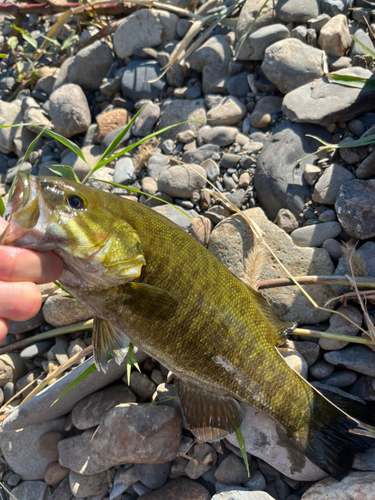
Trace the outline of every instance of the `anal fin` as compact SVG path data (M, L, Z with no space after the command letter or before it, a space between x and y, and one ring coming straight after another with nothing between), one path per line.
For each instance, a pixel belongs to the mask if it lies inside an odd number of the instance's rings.
M94 321L92 337L94 361L96 366L99 371L101 370L106 374L108 367L108 355L111 354L115 360L117 364L121 364L126 357L129 345L129 340L126 335L107 321L101 318L95 317Z
M243 419L243 413L240 405L232 396L215 394L183 380L178 380L178 392L185 420L192 432L199 440L207 442L217 441L236 431L240 426Z

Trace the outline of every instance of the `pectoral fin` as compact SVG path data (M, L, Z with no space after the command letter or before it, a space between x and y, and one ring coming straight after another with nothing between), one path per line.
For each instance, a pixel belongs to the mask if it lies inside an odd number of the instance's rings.
M210 442L217 441L234 432L239 428L243 419L243 413L241 407L237 401L230 396L214 394L195 385L181 380L178 381L178 392L181 403L182 409L186 422L191 429L193 434L201 441Z
M122 332L107 321L95 316L93 328L92 337L94 360L96 367L98 371L102 370L106 374L108 367L108 355L111 354L119 366L126 357L129 344L129 339Z
M247 289L249 294L256 304L258 309L267 321L270 324L274 327L272 333L272 335L275 345L288 334L292 332L297 325L297 323L291 322L284 322L280 320L272 308L264 297L258 292L250 287L245 285Z
M145 319L164 320L168 319L175 311L178 305L177 301L169 292L157 287L143 283L134 282L122 286L125 296L123 301L132 312L145 318Z

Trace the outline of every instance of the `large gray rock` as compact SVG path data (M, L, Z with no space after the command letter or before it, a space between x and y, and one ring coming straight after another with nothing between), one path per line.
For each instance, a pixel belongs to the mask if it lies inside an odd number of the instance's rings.
M45 482L39 481L26 481L15 487L12 491L12 497L18 500L47 500L49 497L49 490L48 486Z
M268 244L294 276L307 274L320 275L332 275L334 267L328 254L324 249L302 248L294 245L289 235L268 220L260 208L255 208L243 212L258 225L267 239ZM211 234L208 248L215 257L219 260L236 276L240 279L245 279L247 274L246 259L251 258L257 262L257 254L252 254L254 247L254 238L248 225L240 216L233 216L218 224ZM294 286L261 291L280 318L285 321L297 321L303 324L311 324L329 319L330 313L316 310L300 291ZM283 271L268 253L263 260L260 268L257 272L258 280L274 279L284 276ZM330 288L323 286L309 288L309 292L320 305L324 305L326 301L334 296Z
M324 359L328 362L337 366L343 367L375 378L375 352L363 345L355 345L340 350L328 352L324 354Z
M122 384L120 385L115 385L90 395L78 402L73 409L71 416L73 425L79 429L89 429L100 424L108 412L117 405L125 403L136 402L136 397L132 391L126 385Z
M322 245L326 239L338 237L342 230L341 224L335 221L330 221L319 224L305 226L295 229L290 235L295 245L302 247L318 247Z
M99 426L92 439L91 446L91 456L97 462L108 467L125 463L164 463L173 460L177 454L181 437L181 413L174 408L167 406L142 406L127 404L117 406L107 414L104 420Z
M346 16L341 14L334 17L327 22L321 29L318 41L319 47L326 52L327 55L342 57L351 45L352 41L349 30Z
M68 78L69 82L79 85L83 90L90 91L94 91L98 90L103 79L107 74L113 62L113 58L110 48L99 40L98 40L79 51L74 57L68 69Z
M127 65L122 77L121 86L124 96L129 98L134 101L142 99L160 99L166 87L166 81L165 77L159 78L161 74L161 67L156 61L150 60L134 60Z
M30 426L26 428L15 431L4 432L0 434L0 447L7 462L14 472L18 473L23 480L43 480L47 468L57 459L57 442L63 438L65 421L65 418L59 418ZM58 433L55 436L48 433ZM53 439L59 436L59 439Z
M247 112L247 108L240 100L233 96L229 96L224 98L217 106L213 107L208 111L207 116L208 121L209 119L209 124L213 126L218 125L235 125L246 116Z
M142 500L210 500L211 496L207 489L200 484L182 476L181 478L173 479L169 481L159 489L155 491L151 491L142 495Z
M264 1L260 0L246 0L246 1L240 13L236 28L236 36L237 40L240 40L242 36L246 34L252 25L252 31L255 31L260 28L275 23L279 21L275 12L275 2L269 2L262 8ZM263 9L258 16L258 13L261 8Z
M204 169L198 165L177 165L172 167L161 173L157 181L158 190L166 193L173 197L182 198L191 198L194 191L202 189L206 184L206 173Z
M91 475L89 477L78 473L71 470L69 474L69 479L71 491L74 496L78 498L86 498L103 495L108 492L109 487L108 482L108 477L107 472L103 472Z
M287 23L292 22L298 22L303 23L313 18L317 17L320 13L320 4L319 0L278 0L276 8L276 13L279 18L283 21Z
M335 207L338 219L344 229L349 235L361 240L367 239L375 236L375 220L374 216L375 196L375 179L365 181L355 180L342 184L338 193Z
M263 60L265 51L269 46L278 41L289 37L290 33L287 27L282 24L271 24L271 25L263 27L255 31L252 31L241 47L238 58L240 60L249 60L258 61Z
M203 83L202 87L204 94L211 93L225 93L227 88L228 71L228 67L231 60L231 50L228 37L221 35L216 35L208 39L199 49L194 52L190 58L190 62L191 68L202 73Z
M275 84L278 89L285 94L318 78L324 76L323 65L324 52L320 50L303 43L295 38L289 38L279 41L273 44L266 49L262 65L262 69L268 80Z
M298 481L315 481L323 478L328 475L307 459L303 453L292 444L292 443L276 425L274 421L260 411L246 405L242 404L245 413L245 417L241 425L241 428L247 452L265 461L280 472L288 477ZM230 434L227 439L230 443L238 447L237 439L235 434Z
M107 464L98 464L91 455L90 447L93 435L96 429L95 427L87 430L80 435L61 440L58 445L59 457L59 462L61 466L76 472L82 475L86 475L90 476L104 471L108 469Z
M163 27L159 19L157 12L151 9L144 9L135 12L128 16L124 20L117 29L113 38L114 51L120 59L124 59L133 55L135 48L152 47L160 44L162 40Z
M315 184L312 198L316 203L333 205L335 202L339 191L342 184L349 181L354 180L353 174L347 169L338 164L333 164L326 169Z
M91 123L91 116L90 111L86 97L81 88L75 84L67 84L60 87L52 93L49 102L49 113L53 123L56 132L68 138L79 133L85 132Z
M326 77L320 79L302 86L292 91L284 97L283 106L283 111L287 118L295 122L312 123L327 125L341 121L349 121L367 112L371 112L375 110L375 101L373 98L373 91L344 86L330 83ZM369 70L359 67L355 67L348 69L344 69L336 71L337 74L357 76L363 78L371 78L373 74Z
M63 391L93 363L92 357L72 371L59 379L35 396L12 413L3 421L2 426L3 431L17 430L31 425L60 417L70 412L79 400L101 389L119 379L126 373L127 367L127 357L120 366L111 360L106 374L96 371L92 373L57 401ZM141 351L135 349L134 352L139 364L148 357Z
M161 116L160 121L158 126L158 130L162 130L163 128L189 120L199 120L177 126L162 134L162 139L171 139L175 140L178 134L191 129L196 135L200 128L204 126L206 122L206 111L203 99L199 99L195 100L167 100L162 103Z
M22 119L21 100L16 100L10 103L2 100L0 100L0 125L12 125L18 123L22 123ZM0 130L0 151L6 154L10 153L14 148L13 140L16 134L17 128L4 128Z
M305 124L301 125L295 124L289 121L285 121L276 127L266 142L260 154L254 180L260 206L264 209L269 219L274 220L279 210L287 207L296 217L302 211L307 199L311 198L311 190L302 174L306 164L311 162L311 157L301 162L301 166L295 169L295 165L298 160L315 151L320 146L317 141L307 136L307 134L317 136L328 142L332 141L331 137L325 128Z
M337 481L332 478L327 478L311 486L303 495L301 500L344 500L348 499L353 500L373 500L374 496L374 490L375 472L363 472L351 471L345 478L340 481Z

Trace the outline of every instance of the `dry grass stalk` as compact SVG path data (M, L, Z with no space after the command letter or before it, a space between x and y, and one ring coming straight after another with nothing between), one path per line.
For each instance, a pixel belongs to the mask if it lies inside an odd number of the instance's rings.
M153 153L155 149L161 142L159 138L155 137L147 141L140 145L136 153L133 158L135 170L138 174L143 167L145 167L148 160Z

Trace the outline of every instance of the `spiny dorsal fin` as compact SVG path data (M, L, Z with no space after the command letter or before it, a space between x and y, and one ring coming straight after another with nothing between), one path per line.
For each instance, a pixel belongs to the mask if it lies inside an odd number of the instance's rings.
M275 345L288 334L293 331L297 324L293 322L284 322L280 320L272 308L267 301L261 294L250 287L246 286L247 289L252 298L255 302L258 308L263 315L267 322L271 324L274 328L272 331L272 335L275 343Z
M181 403L183 415L192 432L200 441L210 442L217 441L234 432L239 428L243 419L243 413L241 407L237 401L230 396L214 394L195 385L179 379L178 384L178 392Z
M129 345L129 340L126 335L107 321L101 318L95 317L94 322L92 336L93 352L95 365L99 372L101 370L106 374L108 367L108 355L111 354L119 366L126 357Z
M145 318L145 319L166 320L174 313L178 305L177 301L169 292L157 287L143 283L135 282L122 285L122 291L124 292L123 301L132 312Z

